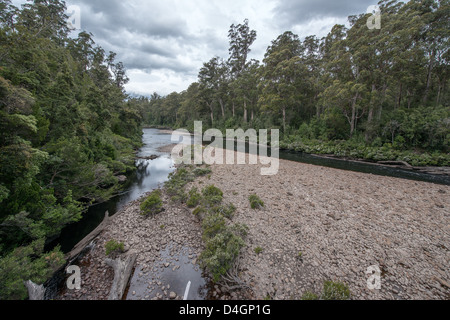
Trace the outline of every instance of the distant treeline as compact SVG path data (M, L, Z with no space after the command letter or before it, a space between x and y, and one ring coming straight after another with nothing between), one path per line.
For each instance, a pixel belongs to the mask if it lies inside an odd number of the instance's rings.
M185 91L162 97L156 93L147 101L145 120L147 124L187 128L192 131L194 121L201 120L211 127L222 129L229 128L280 128L283 134L283 147L320 152L322 146L328 146L325 152L338 153L344 150L362 149L354 156L370 158L375 153L374 160L401 158L418 164L449 165L450 118L449 103L449 70L450 8L449 1L385 1L380 1L382 28L370 30L367 25L370 13L349 17L350 28L336 24L327 36L321 39L311 35L302 40L291 32L285 32L270 44L262 62L247 59L257 35L246 20L243 24L232 25L229 32L229 58L214 57L200 69L197 81Z

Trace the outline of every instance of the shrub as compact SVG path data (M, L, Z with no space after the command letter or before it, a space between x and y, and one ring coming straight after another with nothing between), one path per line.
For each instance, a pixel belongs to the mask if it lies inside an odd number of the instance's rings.
M206 241L209 239L213 238L218 234L225 231L226 229L226 223L224 218L220 213L216 213L214 214L210 214L204 219L202 223L203 235L204 240Z
M236 208L233 204L232 204L225 205L220 205L216 206L211 209L211 212L218 213L222 214L224 217L230 220L232 219L234 214L236 210Z
M205 204L209 206L213 206L217 204L220 204L223 200L223 192L218 188L212 185L207 187L202 191L202 193L204 198Z
M141 204L141 215L146 216L152 215L153 216L163 211L163 203L161 197L161 190L158 189L151 193L149 197Z
M193 215L198 216L196 217L200 217L202 214L206 213L206 211L204 207L200 206L198 207L193 211Z
M307 301L308 300L319 300L319 297L315 294L311 292L307 291L308 292L305 292L301 298L301 300Z
M350 291L347 285L342 283L330 281L325 281L323 287L323 293L319 296L313 293L308 291L303 294L301 300L350 300Z
M197 168L193 170L193 174L197 177L200 177L208 175L212 173L212 170L208 168Z
M113 257L119 254L124 252L124 243L119 243L115 240L109 240L105 245L105 252L106 256L113 256Z
M169 180L165 184L165 189L168 195L171 196L172 201L184 203L187 199L187 195L185 193L184 189L186 185L194 180L193 173L189 170L192 166L186 166L180 168L169 176Z
M323 293L321 297L322 300L346 300L350 299L350 291L347 285L342 283L330 281L325 281L324 286Z
M186 204L190 208L194 208L198 206L201 200L201 195L196 187L189 192L189 198Z
M254 249L254 252L258 255L262 253L263 251L264 250L260 247L258 247Z
M241 248L245 246L244 240L230 230L227 230L218 234L213 238L207 241L205 250L202 253L200 257L200 265L210 271L213 277L214 282L218 282L222 276L226 274L233 264L240 252Z
M260 208L264 207L264 203L258 196L254 194L249 197L249 199L251 206L252 209L262 209Z

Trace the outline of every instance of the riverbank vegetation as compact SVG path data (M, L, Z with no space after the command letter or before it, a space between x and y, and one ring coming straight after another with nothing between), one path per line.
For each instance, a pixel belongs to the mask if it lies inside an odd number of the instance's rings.
M441 1L410 1L405 3L394 1L380 1L383 28L371 30L367 27L369 13L349 17L350 26L335 25L326 37L320 39L313 35L303 39L289 31L282 34L269 46L262 62L247 58L258 33L250 28L248 20L238 25L232 25L229 31L229 58L214 57L199 70L198 80L181 93L175 92L163 97L155 93L147 102L145 120L147 124L176 128L186 128L193 133L194 121L203 121L205 131L210 127L221 129L262 129L279 128L282 133L281 147L312 153L326 154L379 161L405 161L416 166L448 166L450 162L449 149L450 136L449 81L449 3Z
M0 299L19 298L27 297L22 281L30 280L43 283L48 270L55 269L41 245L56 237L66 225L80 220L86 207L93 203L106 200L119 190L120 185L118 177L134 169L134 151L140 146L142 132L141 128L143 105L139 100L128 98L123 87L128 81L123 64L117 61L114 52L107 53L95 43L92 34L83 31L75 38L67 27L64 2L56 0L28 2L20 8L14 7L9 0L2 0L0 4L0 276ZM35 249L37 240L39 244L39 251Z
M202 231L202 238L205 244L205 248L199 258L200 265L210 274L215 282L228 281L229 273L237 259L243 247L245 247L245 238L247 234L248 227L240 224L233 224L232 221L236 207L232 204L223 204L223 191L213 185L206 186L200 191L196 188L186 191L186 186L197 178L212 172L208 167L188 165L181 165L170 177L169 181L165 183L164 190L171 197L171 201L180 204L192 209L192 214L196 216L201 223ZM235 274L231 278L236 279Z

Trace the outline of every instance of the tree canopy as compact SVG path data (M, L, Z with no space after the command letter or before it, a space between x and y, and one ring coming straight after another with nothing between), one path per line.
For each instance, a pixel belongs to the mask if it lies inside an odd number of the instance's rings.
M51 264L43 250L45 243L57 236L66 225L80 220L84 211L90 204L108 199L120 188L117 176L134 169L133 151L141 144L143 106L142 101L127 97L124 87L128 80L123 64L116 61L116 53L107 53L95 43L92 34L83 31L76 37L69 37L65 4L58 0L37 0L26 3L20 8L14 7L9 0L0 0L0 265L0 299L27 297L25 287L20 284L22 280L44 281ZM55 254L62 263L57 248ZM20 268L13 267L19 262Z

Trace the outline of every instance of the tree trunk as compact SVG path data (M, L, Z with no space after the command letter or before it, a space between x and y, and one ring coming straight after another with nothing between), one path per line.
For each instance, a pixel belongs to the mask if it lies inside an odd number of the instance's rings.
M432 80L432 72L434 67L435 57L435 52L433 52L431 56L429 65L428 70L427 79L427 83L423 101L425 105L427 103Z
M410 91L409 92L409 88L407 91L407 97L408 111L411 107L412 101L412 95Z
M71 252L67 254L66 259L69 263L69 264L76 259L87 246L106 228L109 224L112 218L108 216L110 212L106 211L104 219L102 223L94 230L89 234L74 247Z
M403 84L401 83L400 85L398 98L397 101L397 108L400 108L402 99Z
M211 118L211 125L214 126L214 116L213 107L213 103L212 101L209 105Z
M34 283L30 280L27 281L23 283L26 287L28 291L29 299L31 301L40 301L44 300L45 296L45 291L46 291L43 285L38 285Z
M283 123L284 135L286 132L286 108L287 107L283 106L283 111L282 109L283 115Z
M235 103L233 99L232 105L232 109L233 119L235 116Z
M386 98L387 85L385 84L383 85L382 94L382 98L380 102L379 111L378 109L377 119L378 121L382 121L381 120L383 109L383 105Z
M244 98L244 120L246 124L248 121L248 114L247 105L245 97Z
M357 95L353 98L352 105L352 115L350 123L351 128L350 137L351 139L353 136L354 132L356 128L357 114L356 105L357 107L357 102L359 95L360 94L355 94Z
M372 86L372 94L369 108L368 119L367 124L368 122L368 128L366 129L365 138L366 142L368 143L370 140L372 136L372 127L371 127L373 122L374 116L375 103L376 99L375 97L376 91L376 86L374 83Z
M137 257L136 252L130 255L123 261L119 258L115 260L107 259L106 258L105 263L114 269L114 278L108 300L121 300L123 296L132 274Z
M223 119L225 119L225 106L223 101L220 97L219 101L221 108Z

